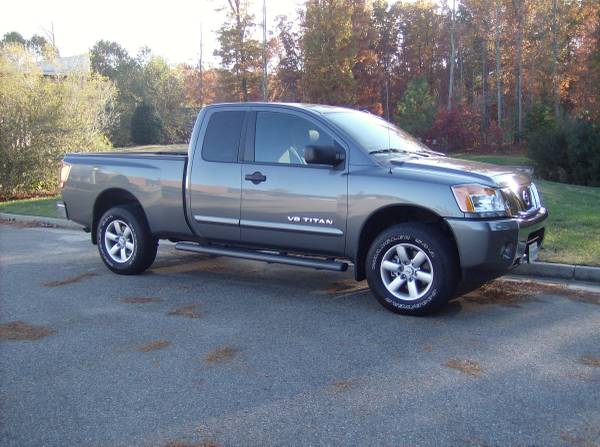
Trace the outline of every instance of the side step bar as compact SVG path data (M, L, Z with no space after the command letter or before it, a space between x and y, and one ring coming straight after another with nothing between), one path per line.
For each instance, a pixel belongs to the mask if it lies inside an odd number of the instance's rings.
M328 270L342 272L346 271L348 267L348 263L331 260L325 260L280 254L267 253L239 248L232 248L202 245L188 242L179 242L174 246L178 250L223 256L227 256L245 259L262 261L272 263L279 263L324 270Z

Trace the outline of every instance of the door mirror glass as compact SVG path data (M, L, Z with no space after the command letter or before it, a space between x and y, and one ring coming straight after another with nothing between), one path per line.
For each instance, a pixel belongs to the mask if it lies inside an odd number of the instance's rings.
M337 145L324 146L310 145L305 148L304 154L304 158L307 164L337 166L345 160L345 153L343 149Z

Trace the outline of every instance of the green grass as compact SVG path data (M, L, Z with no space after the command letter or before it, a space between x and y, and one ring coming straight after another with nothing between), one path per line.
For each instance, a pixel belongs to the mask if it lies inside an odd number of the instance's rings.
M539 252L540 260L544 261L596 266L600 266L600 188L571 185L540 180L536 180L536 184L540 190L544 204L549 211L549 216L545 234L544 249Z
M533 161L524 155L495 155L479 154L459 153L457 154L450 154L452 157L476 161L490 163L500 165L525 166L533 166Z
M38 198L1 202L0 203L0 213L21 214L56 218L60 217L56 211L56 202L61 196L53 196L55 197Z

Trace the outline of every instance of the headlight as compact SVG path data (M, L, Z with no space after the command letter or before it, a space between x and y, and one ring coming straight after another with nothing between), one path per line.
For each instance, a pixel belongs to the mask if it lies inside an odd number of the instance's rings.
M506 215L506 204L503 195L499 189L492 188L477 184L468 184L466 185L460 185L452 186L453 193L459 207L464 213L475 215L478 217L497 217Z

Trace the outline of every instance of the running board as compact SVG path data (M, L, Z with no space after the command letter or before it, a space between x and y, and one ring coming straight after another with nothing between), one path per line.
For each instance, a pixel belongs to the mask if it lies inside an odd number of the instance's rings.
M331 260L325 260L280 254L268 253L244 249L201 245L188 242L179 242L174 246L177 250L207 254L233 257L251 260L256 260L265 262L286 264L324 270L328 270L342 272L346 271L348 267L348 263Z

